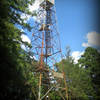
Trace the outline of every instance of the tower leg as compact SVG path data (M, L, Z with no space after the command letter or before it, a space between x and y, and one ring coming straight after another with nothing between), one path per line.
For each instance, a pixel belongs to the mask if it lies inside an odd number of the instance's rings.
M63 74L65 87L66 91L65 89L66 93L66 100L68 100L68 92L66 80L64 71L63 70Z
M42 74L40 72L39 84L39 89L38 96L38 100L41 100L41 84L42 78Z

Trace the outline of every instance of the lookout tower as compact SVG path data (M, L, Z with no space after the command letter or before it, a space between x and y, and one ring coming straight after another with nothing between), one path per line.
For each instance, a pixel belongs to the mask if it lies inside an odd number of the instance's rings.
M62 73L57 73L55 72L56 66L55 67L56 62L57 62L61 60L61 49L60 45L59 34L57 28L57 23L55 7L55 1L53 0L40 0L40 6L37 12L37 16L35 20L34 26L32 32L33 30L32 37L32 42L31 40L32 46L32 51L36 59L39 63L40 64L36 65L36 72L39 73L39 85L38 100L41 100L47 96L47 95L52 89L54 87L58 88L57 82L57 78L54 77L57 77L63 80L64 80L65 86L66 88L66 81L65 76L62 69ZM67 88L65 89L66 91L66 97L68 96L67 92ZM41 93L43 93L44 96L41 97ZM44 91L42 91L42 86L44 89ZM51 77L52 75L53 79L53 81ZM51 83L53 82L54 84Z

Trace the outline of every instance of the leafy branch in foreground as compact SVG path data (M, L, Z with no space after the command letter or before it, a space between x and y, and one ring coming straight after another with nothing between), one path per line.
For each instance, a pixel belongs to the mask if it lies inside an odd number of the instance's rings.
M31 64L32 59L31 59L29 54L28 56L28 52L24 51L21 47L22 40L21 37L22 33L23 34L16 26L15 28L15 24L18 24L23 27L29 30L30 28L29 24L23 22L25 21L19 16L23 13L28 14L30 14L27 8L29 4L32 4L33 0L1 0L0 3L0 100L9 100L7 99L14 100L18 100L33 99L35 100L36 98L35 93L34 91L37 85L37 80L36 80L32 69L34 69L34 65ZM24 43L24 45L28 45L29 46L31 44ZM26 84L27 83L29 84Z

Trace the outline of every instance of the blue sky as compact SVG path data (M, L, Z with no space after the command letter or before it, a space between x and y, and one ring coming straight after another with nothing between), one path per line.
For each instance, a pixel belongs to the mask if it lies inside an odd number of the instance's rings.
M65 51L66 46L69 45L72 51L82 51L86 48L82 47L82 43L88 40L86 40L86 35L90 32L95 32L100 33L100 31L98 27L98 21L100 21L98 18L98 14L100 13L100 8L97 6L100 6L100 4L98 4L100 0L56 0L56 13L58 21L58 28L60 35L61 43L63 51Z
M61 45L63 53L67 52L66 51L66 46L70 46L72 53L72 55L76 60L80 58L79 57L84 51L86 47L91 46L98 48L100 50L100 17L100 0L55 0L56 11L58 27L57 26L60 35ZM29 7L30 11L33 11L38 9L39 7L39 0L36 0L34 4L30 6ZM33 22L34 18L30 18L30 16L26 17L28 18L27 22ZM29 39L24 36L23 37L24 41L29 41ZM28 37L32 37L29 35L28 33ZM23 18L26 16L22 15Z

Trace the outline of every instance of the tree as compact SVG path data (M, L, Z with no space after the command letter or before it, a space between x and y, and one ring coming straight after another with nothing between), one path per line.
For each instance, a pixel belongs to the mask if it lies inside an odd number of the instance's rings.
M69 58L68 56L64 59L62 59L62 61L58 63L57 64L59 70L63 69L61 67L65 68L64 69L64 71L66 75L66 80L68 88L69 100L71 97L71 100L77 100L75 99L84 100L89 100L89 94L90 96L93 92L93 89L91 83L91 78L90 78L88 70L83 69L85 68L79 67L79 66L78 64L74 64L73 61L72 57L69 55ZM68 52L67 56L69 54L69 50L71 49L66 50L68 51Z
M96 96L93 98L97 99L100 98L99 94L100 92L100 77L99 79L100 75L100 54L95 48L89 47L87 48L86 48L85 52L81 57L79 60L79 64L83 67L85 67L85 69L89 71L90 76L92 80L93 86L96 93Z
M22 99L20 100L31 99L35 99L35 94L31 94L33 93L31 89L33 89L33 87L37 85L37 82L34 77L32 67L34 67L31 63L30 55L28 55L28 53L21 48L21 43L25 43L24 44L29 46L29 44L24 42L21 39L21 35L23 34L16 26L15 28L15 24L17 24L24 28L25 28L30 31L31 28L29 24L23 22L25 21L19 16L23 13L32 15L31 14L28 10L28 5L32 3L35 0L1 0L0 3L0 100L10 99L11 100L15 100ZM33 83L32 85L32 81L33 79ZM30 84L25 84L28 83Z

